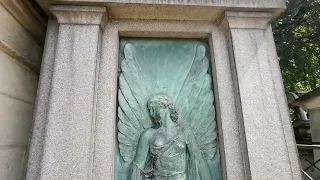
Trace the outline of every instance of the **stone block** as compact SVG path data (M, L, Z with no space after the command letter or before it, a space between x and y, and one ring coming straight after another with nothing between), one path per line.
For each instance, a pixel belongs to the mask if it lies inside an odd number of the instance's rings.
M42 44L44 44L45 35L46 31L46 17L40 12L38 8L35 8L33 3L32 1L18 0L1 0L0 2L20 24L28 30L36 40Z
M34 106L25 102L18 100L12 98L5 95L0 94L0 146L11 146L16 145L23 146L27 146L32 122L33 110Z
M10 56L4 52L0 50L0 94L4 94L10 97L26 102L30 104L34 104L35 99L36 95L38 79L38 75L27 67L26 67L15 59Z
M0 48L14 58L31 67L35 69L39 71L42 54L42 45L36 42L29 32L3 7L0 3L0 20L1 24L0 29Z
M25 158L25 150L24 150L20 148L11 148L1 147L0 145L0 179L3 180L21 180L23 175L23 171Z

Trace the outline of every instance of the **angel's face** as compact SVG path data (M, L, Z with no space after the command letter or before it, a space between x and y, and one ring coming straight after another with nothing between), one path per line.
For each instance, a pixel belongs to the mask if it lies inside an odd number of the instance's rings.
M150 115L153 119L155 122L159 122L161 121L160 110L160 106L156 105L152 105L154 106L149 106L149 111Z
M161 122L165 115L168 110L168 107L170 103L168 99L169 99L166 95L162 94L158 94L148 99L147 104L147 105L149 112L150 116L152 119L153 123L157 124L160 123L161 125Z

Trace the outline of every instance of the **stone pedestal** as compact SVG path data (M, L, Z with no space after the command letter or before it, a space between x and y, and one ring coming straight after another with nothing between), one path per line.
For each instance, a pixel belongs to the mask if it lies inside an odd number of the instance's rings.
M113 179L116 142L116 122L118 59L119 37L192 38L206 38L210 44L213 81L217 111L217 118L223 176L224 179L237 180L252 179L256 180L267 179L301 179L300 171L289 117L286 111L286 105L272 33L269 23L284 7L285 1L270 2L260 1L234 1L230 2L220 1L205 2L191 1L174 1L165 3L161 1L154 3L150 1L130 1L130 5L125 1L58 1L58 3L77 5L96 5L94 6L50 6L52 2L39 0L40 4L48 14L55 16L49 22L46 49L43 62L40 86L28 167L27 180L39 179L43 180L60 179ZM100 24L102 25L100 36Z

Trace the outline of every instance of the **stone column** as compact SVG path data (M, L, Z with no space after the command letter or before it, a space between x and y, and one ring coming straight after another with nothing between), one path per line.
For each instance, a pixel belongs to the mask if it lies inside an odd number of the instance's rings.
M238 85L236 93L238 97L238 109L240 113L240 128L243 133L242 141L246 144L248 164L248 176L253 180L271 179L296 180L301 179L301 175L293 134L284 93L282 81L271 27L269 23L272 17L271 13L255 12L226 12L225 17L221 25L226 30L230 45L229 47L233 70L233 82Z
M52 6L50 9L57 19L59 27L55 49L55 54L52 72L51 90L50 92L46 119L41 120L46 121L42 153L39 169L39 173L35 179L47 180L76 179L91 179L93 162L93 145L95 117L96 89L97 72L98 50L100 47L100 23L103 15L107 9L100 7L70 6ZM29 180L34 179L30 175L26 177ZM34 134L38 131L34 128ZM46 74L43 71L41 76ZM35 121L35 126L39 122Z

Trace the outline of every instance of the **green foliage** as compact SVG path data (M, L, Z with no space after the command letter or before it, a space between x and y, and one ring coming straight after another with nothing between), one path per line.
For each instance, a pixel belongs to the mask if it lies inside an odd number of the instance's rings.
M289 0L287 4L287 9L273 25L274 31L274 35L282 74L286 91L293 91L297 88L304 90L312 90L320 86L320 0Z

